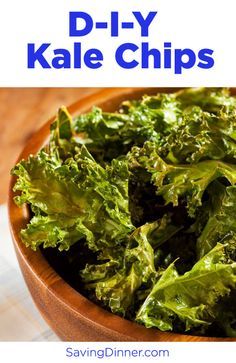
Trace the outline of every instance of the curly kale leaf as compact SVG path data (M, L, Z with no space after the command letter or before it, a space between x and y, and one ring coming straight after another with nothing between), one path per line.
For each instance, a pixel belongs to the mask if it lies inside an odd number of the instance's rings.
M134 295L136 291L143 283L147 283L150 279L155 277L156 273L154 262L154 254L153 249L149 241L149 235L153 233L160 225L157 223L151 223L138 228L130 235L127 246L123 251L123 260L116 272L112 275L95 283L90 283L86 288L95 288L95 292L97 299L102 301L106 305L110 307L111 311L124 315L126 314L129 307L134 301ZM82 273L82 277L86 277L86 281L88 281L88 276L87 271L92 268L98 274L102 266L98 265L96 266L86 266L85 270ZM107 264L113 263L111 258L104 266L106 271ZM94 272L91 276L94 281ZM104 273L100 276L103 277Z
M185 89L180 91L176 93L176 100L180 102L182 110L186 108L193 105L201 107L204 111L212 113L218 113L223 109L227 111L235 109L236 105L236 100L234 96L230 96L230 90L226 88L191 88Z
M193 266L191 270L180 276L177 271L173 262L165 271L157 282L141 307L137 314L136 321L143 323L147 327L156 327L163 331L169 330L173 330L178 321L184 324L186 331L198 326L207 327L214 321L216 314L214 309L219 299L228 295L233 288L235 288L236 282L236 263L227 261L224 245L219 244Z
M104 168L95 162L84 146L83 146L74 159L69 158L59 168L47 162L44 152L40 152L37 156L31 157L26 161L21 161L14 169L13 173L19 177L13 190L22 193L14 198L18 206L27 203L39 209L40 215L33 218L26 229L21 232L23 242L34 249L42 243L46 247L58 245L60 249L68 249L71 244L84 237L92 249L97 250L103 245L118 244L133 230L128 205L128 175L127 162L123 160L113 160L111 165Z
M124 315L126 315L131 304L134 303L134 297L137 290L144 284L146 284L155 278L157 274L154 264L154 248L157 248L165 242L170 236L178 232L180 228L171 224L171 220L167 215L161 219L151 223L147 223L133 231L128 238L128 242L125 248L119 250L119 253L104 250L98 258L103 262L96 265L87 265L81 273L83 280L87 283L87 288L94 289L97 299L101 300L104 304L109 306L112 311ZM171 234L167 236L164 225Z
M230 184L235 184L236 180L236 167L234 164L230 164L219 161L209 160L189 165L186 164L180 165L167 164L158 154L158 149L154 143L147 142L142 149L135 147L132 150L129 155L129 163L131 170L134 168L141 167L147 170L151 175L151 181L157 188L157 194L163 197L166 203L166 204L171 203L176 207L179 203L179 199L184 197L187 204L188 211L190 216L194 217L197 207L202 206L202 196L210 183L219 178L226 178Z
M126 154L133 145L141 145L147 140L151 140L160 141L160 136L164 134L168 134L173 125L177 122L180 114L179 104L175 99L175 95L159 94L155 96L144 96L142 100L136 101L124 102L119 112L113 113L104 112L99 108L94 108L89 114L78 116L74 122L74 128L78 135L77 142L85 143L88 149L96 159L108 161L122 154Z
M115 248L116 249L108 247L100 251L98 255L96 263L92 264L91 263L87 263L84 269L80 271L80 275L83 281L90 289L95 287L97 282L102 281L109 278L114 275L117 271L123 267L124 259L125 247L122 245Z
M200 107L193 106L183 112L182 120L178 125L174 126L172 130L166 139L160 153L166 160L176 164L183 163L195 163L201 160L211 159L214 160L223 160L231 162L235 162L236 156L236 111L226 112L222 111L217 115L203 111Z
M203 257L207 253L222 239L226 236L236 232L236 222L235 218L236 210L236 186L225 187L217 182L212 184L208 191L209 195L209 200L205 204L204 209L208 211L208 219L197 241L197 253L199 258Z

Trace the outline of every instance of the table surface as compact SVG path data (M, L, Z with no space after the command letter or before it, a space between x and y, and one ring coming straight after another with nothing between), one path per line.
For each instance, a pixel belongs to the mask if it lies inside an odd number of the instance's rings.
M31 135L44 123L56 113L57 109L62 105L68 106L82 97L91 93L98 91L98 88L2 88L0 91L0 146L1 150L0 155L0 204L6 202L10 171L14 164L18 155Z

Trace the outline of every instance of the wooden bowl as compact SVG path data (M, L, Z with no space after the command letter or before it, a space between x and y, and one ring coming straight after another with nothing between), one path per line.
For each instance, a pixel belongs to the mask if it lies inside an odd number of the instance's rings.
M223 338L203 337L184 335L168 332L162 332L157 329L148 329L133 322L128 321L105 310L99 307L75 290L61 278L49 264L40 251L34 252L22 243L19 236L21 229L25 227L28 221L27 209L17 207L13 201L14 194L12 188L15 182L15 177L11 177L8 205L11 233L20 267L27 285L37 307L46 321L60 338L65 341L223 341L236 340L233 338ZM102 107L106 111L115 111L123 100L139 98L143 94L153 94L157 92L170 92L175 89L126 89L107 89L92 95L81 100L72 105L69 109L73 116L87 112L95 105ZM52 120L49 120L29 141L18 159L26 158L31 154L35 153L47 142L49 134L49 128Z

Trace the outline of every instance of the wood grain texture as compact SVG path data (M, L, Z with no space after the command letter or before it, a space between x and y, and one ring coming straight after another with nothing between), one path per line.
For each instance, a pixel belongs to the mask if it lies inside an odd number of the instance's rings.
M40 251L35 252L23 245L19 236L20 230L25 227L28 221L27 209L19 208L13 202L13 193L11 187L8 202L11 231L18 259L26 282L34 300L42 315L55 332L65 341L189 341L193 342L198 341L236 341L236 338L221 338L192 336L167 332L161 332L157 329L148 329L133 322L128 321L109 312L99 307L76 291L65 282L48 263ZM80 112L85 112L90 109L92 105L97 104L107 111L114 111L123 99L138 98L145 90L121 89L113 89L111 90L105 90L84 100L73 105L70 110L74 115ZM32 137L27 144L19 158L26 157L31 153L37 152L48 136L50 121ZM152 93L156 90L148 90L146 88L144 93ZM15 183L15 179L11 178L11 186Z
M51 117L55 114L58 108L62 105L68 106L86 95L96 92L99 89L93 88L2 88L0 91L0 175L0 204L7 200L7 191L8 187L10 170L14 164L19 154L28 140L34 132L38 129Z

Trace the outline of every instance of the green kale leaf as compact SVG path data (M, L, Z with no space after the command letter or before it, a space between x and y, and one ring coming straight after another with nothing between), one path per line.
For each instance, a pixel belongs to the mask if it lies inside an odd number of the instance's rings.
M236 262L229 263L226 258L224 245L219 244L193 266L191 270L180 276L172 262L156 283L137 314L136 321L143 323L147 327L156 327L163 331L169 330L173 330L178 320L183 323L186 331L200 325L206 327L214 321L215 315L214 309L219 299L229 294L231 290L236 287Z
M202 205L202 198L205 191L211 182L219 178L226 178L231 185L236 184L236 166L233 164L229 164L219 161L209 160L189 165L179 165L167 164L158 154L158 148L154 143L147 142L142 149L135 147L132 150L129 155L130 166L131 170L134 168L141 167L147 170L151 175L151 181L157 188L157 194L163 197L166 203L166 204L171 203L176 207L179 203L179 199L184 197L186 201L188 210L190 216L194 217L196 210L196 208Z
M226 236L236 232L236 222L235 218L236 208L236 186L223 187L220 183L217 182L212 184L208 191L210 197L204 208L209 211L209 216L207 221L197 241L197 253L199 258L203 257L207 253L222 239Z
M33 218L27 228L21 232L23 242L34 249L42 243L46 247L58 245L60 249L68 249L70 245L84 237L91 248L98 251L102 245L118 244L126 238L128 233L134 229L131 222L128 204L128 179L129 175L126 160L113 160L112 164L104 168L95 161L83 145L74 158L69 158L59 166L47 162L48 156L43 150L37 155L19 163L12 172L18 177L14 190L22 193L14 198L18 206L27 203L39 209L41 215Z

